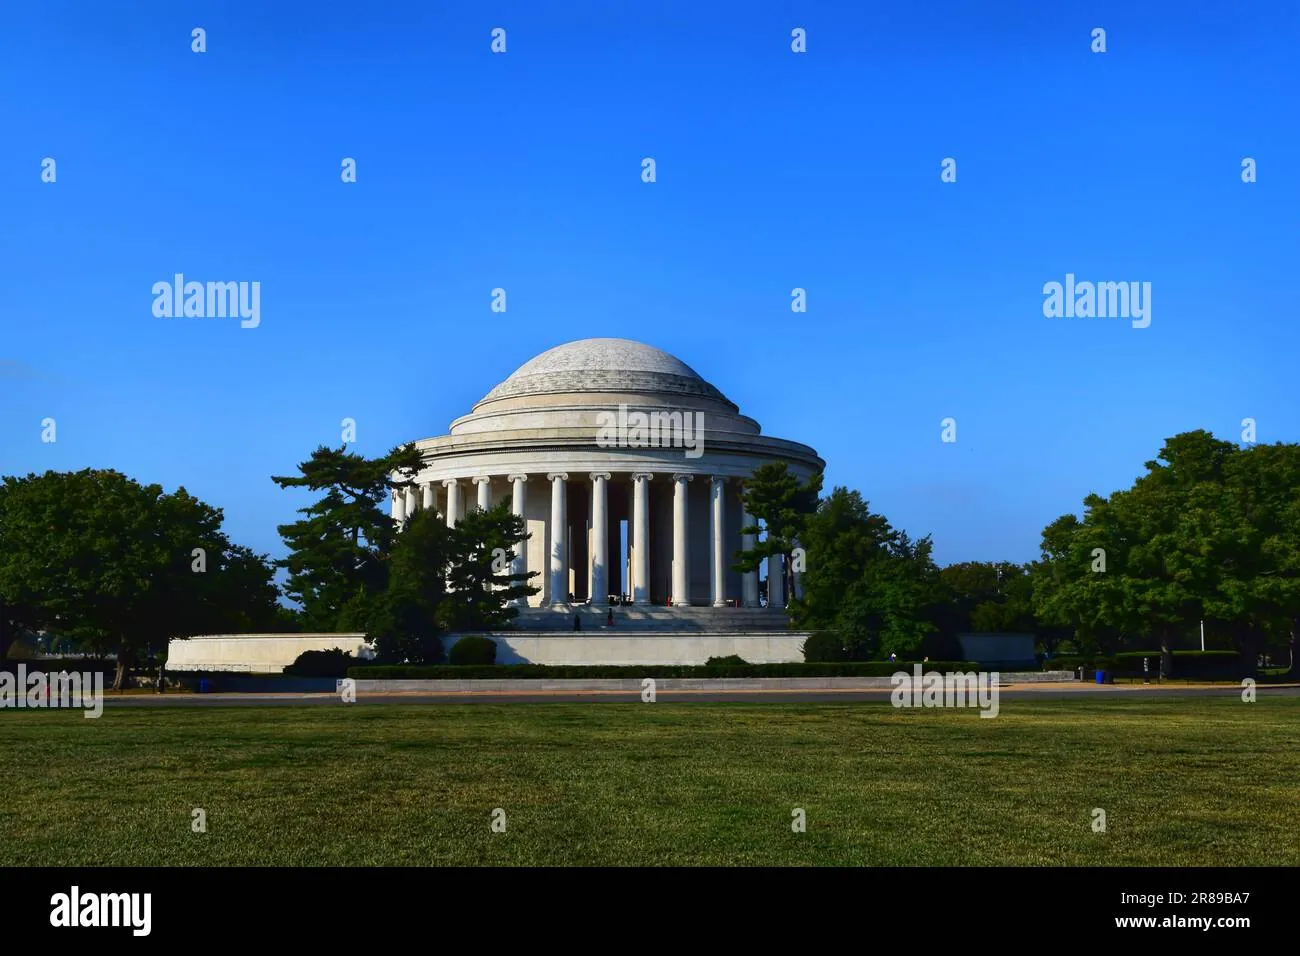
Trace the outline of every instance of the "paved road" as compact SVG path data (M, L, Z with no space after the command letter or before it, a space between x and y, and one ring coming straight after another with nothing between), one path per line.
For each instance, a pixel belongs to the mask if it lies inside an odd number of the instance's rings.
M1085 697L1119 697L1139 695L1164 699L1195 697L1238 697L1241 692L1237 685L1143 685L1039 684L1035 685L1010 685L1000 689L999 702L1046 699L1077 699ZM358 704L591 703L642 703L638 691L554 691L492 694L480 692L429 694L415 693L359 694ZM186 694L105 696L105 705L111 707L268 706L339 705L338 694L229 694ZM656 702L752 702L822 703L887 702L891 692L889 688L860 690L734 691L658 691ZM1259 685L1259 696L1300 697L1300 685L1282 685Z

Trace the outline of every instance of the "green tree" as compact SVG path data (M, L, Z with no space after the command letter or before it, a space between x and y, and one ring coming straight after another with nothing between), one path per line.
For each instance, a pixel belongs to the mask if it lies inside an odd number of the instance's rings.
M1113 639L1120 645L1142 650L1152 640L1160 645L1162 674L1172 674L1172 651L1177 643L1193 646L1202 619L1209 633L1229 636L1251 674L1260 649L1283 646L1292 639L1300 614L1300 563L1296 500L1300 487L1300 446L1279 444L1242 449L1200 430L1172 436L1130 489L1086 498L1083 520L1066 515L1044 530L1042 559L1032 570L1035 608L1041 620L1074 627L1084 641Z
M538 592L539 588L526 582L538 572L513 573L512 566L519 540L526 535L525 523L504 503L488 511L473 509L451 529L433 510L420 510L410 517L393 545L386 591L374 605L367 632L375 642L379 660L388 663L434 664L443 661L443 637L447 633L508 628L518 612L509 602Z
M1033 610L1031 580L1028 566L1007 562L963 562L943 567L940 576L952 600L953 623L957 632L1035 633L1038 629Z
M905 656L919 653L938 630L936 618L945 598L939 572L932 559L932 547L929 537L915 541L892 527L882 515L872 513L860 493L837 486L806 521L800 537L809 559L803 578L803 597L792 602L791 615L794 624L803 629L836 633L849 656L863 660L894 653Z
M13 644L19 640L33 641L41 624L39 609L33 604L19 602L14 594L8 594L0 585L0 661L5 660ZM0 564L4 563L6 554L12 549L6 546L5 523L5 499L11 483L7 481L0 481Z
M32 639L36 634L38 621L37 608L9 601L0 592L0 660L4 660L15 642L21 639ZM4 533L0 527L0 548L3 548ZM4 507L0 504L0 515Z
M392 493L405 493L421 463L420 451L411 443L374 459L322 446L298 466L299 476L271 478L280 488L303 488L324 494L299 512L304 518L278 528L290 555L277 564L289 571L285 592L302 606L302 624L310 630L334 632L364 629L387 587L387 560L399 531L387 508Z
M443 662L443 605L447 598L447 573L456 551L453 529L448 528L441 516L431 509L423 509L410 516L393 544L385 589L371 604L365 631L375 645L378 662L385 663L435 664Z
M454 551L448 574L453 600L447 604L443 622L450 631L501 629L511 625L519 610L509 602L538 593L541 588L527 583L530 578L538 576L538 572L514 573L512 565L521 541L527 538L525 519L512 513L509 503L504 502L489 510L471 509L455 526L452 540Z
M741 529L741 534L754 536L755 546L751 551L737 550L734 570L744 573L756 572L764 559L783 555L782 570L785 596L792 596L793 561L792 556L796 540L807 551L806 543L801 540L808 519L817 509L823 482L823 474L817 473L806 482L800 482L784 460L760 465L744 483L740 496L746 513L756 522ZM764 529L767 536L759 541L758 536Z
M74 473L48 472L23 478L5 477L0 495L0 590L6 605L27 608L27 626L53 630L92 652L117 655L114 689L121 689L126 672L135 664L164 656L170 639L267 624L277 617L273 571L266 559L231 543L221 530L222 513L181 490L166 495L159 485L141 485L116 471L85 470Z
M1293 644L1300 619L1300 445L1279 443L1238 450L1230 459L1223 474L1227 502L1201 521L1211 527L1220 572L1206 607L1207 619L1226 622L1248 673L1253 673L1258 654L1266 650L1277 653L1290 644L1292 673L1297 671Z

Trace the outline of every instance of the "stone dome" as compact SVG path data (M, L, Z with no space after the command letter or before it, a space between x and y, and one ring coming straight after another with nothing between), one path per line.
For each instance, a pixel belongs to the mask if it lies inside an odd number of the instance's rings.
M533 475L611 473L614 483L626 482L632 473L697 474L739 479L750 475L759 463L784 459L801 475L810 475L825 466L814 450L806 445L762 434L761 426L685 363L661 349L623 338L590 338L553 347L530 359L449 425L448 433L417 441L426 463L417 481L441 490L441 482L479 477L504 481L511 473ZM653 420L661 438L642 440L634 415Z
M567 343L547 350L527 362L489 392L475 407L502 400L532 396L591 393L618 393L702 398L737 408L723 394L682 361L668 353L640 342L618 338L590 338Z

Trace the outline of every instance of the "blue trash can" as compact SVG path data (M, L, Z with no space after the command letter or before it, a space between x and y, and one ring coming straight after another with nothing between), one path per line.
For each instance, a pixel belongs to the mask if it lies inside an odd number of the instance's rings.
M1106 684L1106 672L1100 669L1096 671L1096 684Z
M209 693L211 690L211 685L208 679L202 677L198 682L198 687L197 689L199 693Z

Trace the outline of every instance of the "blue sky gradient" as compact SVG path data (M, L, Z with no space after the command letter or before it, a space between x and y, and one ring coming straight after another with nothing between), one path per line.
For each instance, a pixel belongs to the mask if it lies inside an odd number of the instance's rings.
M774 435L812 444L828 462L827 484L855 487L899 528L934 536L939 561L1033 559L1042 527L1089 494L1128 486L1168 435L1200 427L1238 441L1243 417L1256 418L1261 442L1298 440L1296 275L1300 241L1299 4L974 2L838 3L171 3L7 3L0 12L0 473L111 467L221 506L235 541L281 556L277 527L307 500L271 484L354 417L362 454L436 434L536 352L593 335L635 338L680 356ZM155 319L151 286L180 272L192 279L261 281L261 327L243 330L236 319ZM1152 323L1044 318L1042 286L1071 272L1081 280L1151 282ZM808 54L790 53L791 28L808 30ZM808 289L808 314L790 312L791 288ZM508 53L489 52L491 28L508 30ZM358 183L340 183L341 158L357 159ZM207 29L208 53L190 52L192 27ZM492 288L507 289L509 312L489 311ZM958 182L940 183L942 158L958 160ZM1240 161L1256 158L1259 182L1241 183ZM1108 53L1090 52L1092 28L1106 28ZM941 419L957 419L957 443L940 442ZM57 183L40 182L42 158L57 159ZM644 156L656 158L658 182L640 182ZM58 442L41 443L44 417L57 419Z

